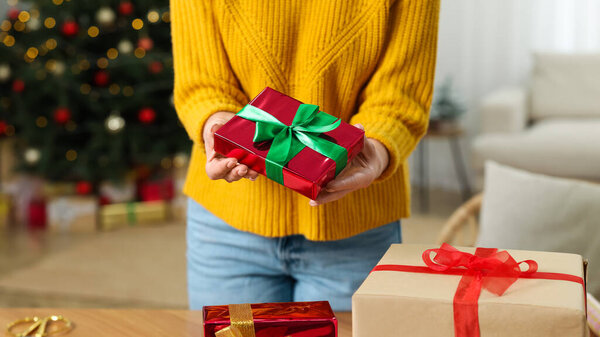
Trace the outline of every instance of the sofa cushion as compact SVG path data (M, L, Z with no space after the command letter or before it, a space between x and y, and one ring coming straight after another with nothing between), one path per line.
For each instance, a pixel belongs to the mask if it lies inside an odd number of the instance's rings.
M486 163L484 198L481 211L480 232L477 245L486 247L575 253L589 259L588 278L588 291L600 296L600 184L596 184L568 179L551 177L527 172L500 165L492 162Z
M485 134L476 138L473 144L474 165L480 168L485 160L493 160L503 164L531 171L550 175L600 181L600 138L600 118L596 119L549 119L540 121L522 133L504 134Z
M538 119L552 117L600 117L600 54L536 54L534 58L534 65L532 77L531 98L531 118Z

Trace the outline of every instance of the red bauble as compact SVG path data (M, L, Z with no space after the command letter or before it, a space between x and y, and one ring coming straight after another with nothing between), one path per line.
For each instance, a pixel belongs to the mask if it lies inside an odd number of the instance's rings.
M92 184L88 181L78 181L76 185L76 193L80 195L86 195L91 193L92 191Z
M4 120L0 120L0 135L5 135L6 133L6 132L8 125Z
M25 87L25 82L19 79L15 79L12 84L12 88L13 92L18 93L20 93L24 91Z
M71 120L71 110L65 107L59 107L54 110L54 112L53 117L55 122L62 125L65 124Z
M149 124L153 122L156 118L156 114L155 110L149 107L145 107L141 109L140 109L138 113L138 117L139 121L145 124Z
M123 15L124 16L128 16L132 14L133 14L134 8L133 4L129 1L122 1L119 5L118 10L119 14Z
M145 37L140 39L139 38L137 45L140 48L146 50L144 51L148 51L152 49L154 44L153 40L147 37Z
M109 74L106 71L100 70L94 74L94 85L102 87L108 85L110 78Z
M149 70L152 74L156 74L160 73L163 69L163 64L159 61L154 61L149 64Z
M7 18L8 16L9 20L13 20L13 21L18 19L18 15L20 14L20 10L15 7L11 7L7 12Z
M77 22L70 20L64 22L61 27L61 33L66 37L73 37L77 35L79 31L79 26Z

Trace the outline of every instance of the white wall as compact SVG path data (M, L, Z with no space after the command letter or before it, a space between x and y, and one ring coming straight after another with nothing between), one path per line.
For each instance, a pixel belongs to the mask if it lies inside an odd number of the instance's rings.
M442 0L442 7L440 17L436 82L441 83L445 77L450 76L454 79L455 92L466 104L468 111L463 117L462 123L467 131L467 136L463 143L463 148L468 155L469 139L476 135L479 129L479 117L477 111L477 104L484 95L502 86L526 85L531 65L531 54L536 51L581 52L600 52L600 0ZM451 160L448 145L441 141L430 141L429 161L430 185L450 189L459 189ZM413 164L413 179L414 183L416 174Z

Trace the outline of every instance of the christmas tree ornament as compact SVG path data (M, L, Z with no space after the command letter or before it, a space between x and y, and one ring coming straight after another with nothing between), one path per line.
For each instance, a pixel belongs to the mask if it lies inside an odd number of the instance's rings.
M148 37L144 37L140 39L139 39L137 44L138 48L140 48L146 51L148 51L152 49L154 45L154 44L153 40Z
M23 80L19 79L15 79L12 84L12 88L13 92L18 93L20 93L24 91L25 87L25 83Z
M26 25L28 29L32 31L36 31L41 27L41 23L39 19L37 18L32 18L32 19L28 21Z
M62 24L61 29L61 33L66 37L70 38L74 37L78 34L79 30L79 24L76 22L72 20L67 20Z
M11 74L11 69L9 65L7 64L0 64L0 83L5 82L10 78Z
M41 157L41 153L39 149L35 148L29 148L24 151L24 158L26 162L27 163L31 165L35 164L39 161Z
M122 1L119 5L118 10L119 14L123 15L124 16L128 16L134 13L134 7L131 1Z
M174 156L173 160L173 164L175 168L182 168L188 163L189 157L187 154L183 153L178 153Z
M115 12L109 7L101 7L96 13L96 17L95 15L96 20L100 25L107 26L114 24L116 16Z
M13 21L17 20L20 13L20 10L14 6L7 11L7 17L10 18L8 19Z
M91 193L93 188L91 182L87 181L80 181L76 183L76 193L80 195L87 195Z
M63 125L67 123L71 120L71 110L65 107L59 107L54 110L53 116L54 120L57 124Z
M128 54L132 52L134 48L134 47L131 41L124 39L125 40L121 40L117 46L118 51L124 54Z
M113 113L106 119L105 124L106 129L111 133L115 134L121 131L125 126L125 120L119 115L115 113Z
M8 127L8 125L5 120L0 120L0 136L1 136L5 135Z
M140 109L138 113L138 117L139 121L145 124L151 124L156 118L156 113L154 109L150 107L145 107L141 109Z
M102 70L99 70L95 72L94 77L94 84L97 86L102 87L107 86L110 80L110 76L109 75L106 71Z
M163 69L164 68L162 63L159 61L154 61L149 64L149 69L150 73L155 74L156 74L160 73Z

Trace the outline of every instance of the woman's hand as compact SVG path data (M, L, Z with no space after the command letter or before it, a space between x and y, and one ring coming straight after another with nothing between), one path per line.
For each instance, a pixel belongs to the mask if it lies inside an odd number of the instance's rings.
M214 133L236 114L229 112L217 112L209 117L206 122L203 131L203 136L207 157L206 168L206 172L209 178L213 180L223 179L229 182L234 182L243 178L247 178L253 182L259 174L255 171L250 169L245 165L239 164L235 158L229 158L216 153L214 149Z
M329 202L337 200L349 193L356 190L367 187L384 172L388 165L389 159L389 155L387 150L384 145L377 140L365 137L364 146L363 150L344 168L336 178L328 183L315 200L310 201L310 206L317 206ZM357 124L355 126L363 130L363 125Z

